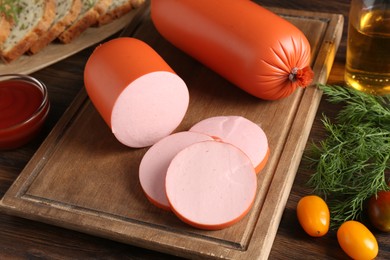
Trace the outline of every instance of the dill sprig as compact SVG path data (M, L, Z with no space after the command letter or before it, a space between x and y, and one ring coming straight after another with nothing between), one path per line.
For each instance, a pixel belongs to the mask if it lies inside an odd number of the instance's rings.
M20 0L0 0L0 15L4 15L8 20L12 21L17 22L18 15L22 9L22 7L20 3Z
M324 114L322 122L328 134L327 138L312 146L309 155L305 157L316 170L307 182L315 191L326 199L331 213L331 227L336 227L348 220L360 220L362 216L365 201L380 190L390 190L386 178L390 168L390 123L389 96L373 96L347 87L320 85L330 103L343 103L343 107L337 114L335 124Z
M345 104L344 108L339 113L336 119L337 119L339 123L351 123L349 124L367 123L372 124L378 127L390 130L390 95L380 96L373 95L355 90L354 89L340 86L335 86L319 85L319 86L327 96L327 100L332 103L337 103L344 102Z

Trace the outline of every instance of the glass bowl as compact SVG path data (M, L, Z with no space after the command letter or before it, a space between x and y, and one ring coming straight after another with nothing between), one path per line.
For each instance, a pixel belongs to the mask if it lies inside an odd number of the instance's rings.
M42 82L30 76L18 74L6 74L4 75L0 75L0 148L1 150L18 148L32 140L39 132L48 115L50 107L47 88Z

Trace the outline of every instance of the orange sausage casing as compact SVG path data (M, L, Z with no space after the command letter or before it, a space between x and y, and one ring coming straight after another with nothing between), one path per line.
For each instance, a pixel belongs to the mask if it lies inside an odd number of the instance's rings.
M309 86L313 78L313 72L310 68L310 45L304 34L292 24L268 10L251 1L223 0L151 0L151 15L153 23L161 35L174 45L247 92L261 99L274 100L289 96L296 88Z

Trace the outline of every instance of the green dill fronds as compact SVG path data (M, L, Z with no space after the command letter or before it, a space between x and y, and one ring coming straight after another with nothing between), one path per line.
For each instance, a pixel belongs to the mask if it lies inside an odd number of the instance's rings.
M355 90L349 87L335 86L319 85L319 86L327 96L327 100L332 103L344 103L345 105L343 109L339 113L336 119L341 123L351 123L349 124L368 123L373 124L376 126L390 130L390 95L381 96L377 96Z
M20 0L0 0L0 15L3 15L8 19L12 21L17 22L19 13L20 13L23 7L22 6L20 2Z
M324 114L322 121L328 136L317 144L313 144L309 154L306 158L315 171L307 183L314 191L325 198L329 206L331 214L331 226L336 227L348 220L361 218L365 201L380 190L390 190L386 176L390 169L390 121L389 96L377 97L344 87L320 85L330 103L344 103L343 109L336 116L335 124Z

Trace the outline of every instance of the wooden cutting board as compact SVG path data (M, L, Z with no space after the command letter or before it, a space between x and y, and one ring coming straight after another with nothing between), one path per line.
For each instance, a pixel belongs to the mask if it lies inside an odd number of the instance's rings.
M133 24L134 30L131 35L150 44L187 83L190 93L190 104L188 112L178 131L186 130L195 123L205 118L221 115L241 115L260 125L268 136L271 153L267 166L258 176L258 191L254 206L248 215L234 226L218 231L204 231L193 228L183 223L171 213L157 208L148 201L142 192L138 179L138 168L141 158L147 149L131 149L120 144L114 137L82 90L75 100L0 202L1 209L11 214L59 226L158 251L191 258L205 258L264 259L268 257L286 202L288 198L321 97L321 92L314 86L299 90L289 97L279 101L266 101L255 98L244 92L171 45L156 32L147 9L145 16ZM312 67L315 73L315 83L326 83L342 33L343 21L342 15L275 9L271 9L293 23L305 33L312 47Z

